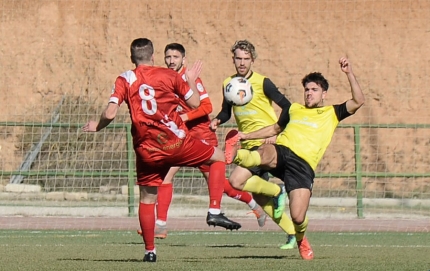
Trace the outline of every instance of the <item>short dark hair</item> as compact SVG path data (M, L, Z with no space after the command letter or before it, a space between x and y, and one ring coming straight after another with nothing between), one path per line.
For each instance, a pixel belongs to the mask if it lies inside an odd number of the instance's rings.
M180 52L183 58L184 57L185 57L186 52L184 46L182 44L176 43L170 43L171 44L167 44L165 47L164 53L165 53L169 50L176 50Z
M146 38L140 38L133 40L133 41L130 46L131 58L131 59L134 64L138 64L138 63L150 61L152 56L154 52L152 41Z
M314 72L307 75L302 79L302 84L304 88L308 83L313 82L320 86L324 91L327 91L329 87L329 83L328 82L322 74L318 72Z

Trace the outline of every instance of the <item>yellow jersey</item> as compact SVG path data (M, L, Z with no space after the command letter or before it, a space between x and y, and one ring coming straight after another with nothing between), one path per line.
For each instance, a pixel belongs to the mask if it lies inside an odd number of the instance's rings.
M294 102L289 109L289 121L283 131L278 135L276 143L287 147L304 160L315 170L319 162L322 158L333 136L334 132L340 121L337 116L333 105L316 108L307 108L303 105Z
M249 103L243 106L232 106L234 115L239 131L246 133L252 132L273 124L277 122L277 116L273 107L272 106L272 100L266 96L263 90L263 82L266 77L255 72L254 71L248 79L251 83L253 91L253 98ZM240 141L243 149L250 149L253 147L262 145L262 139L255 139L251 140ZM232 76L225 79L223 83L223 88L231 80Z

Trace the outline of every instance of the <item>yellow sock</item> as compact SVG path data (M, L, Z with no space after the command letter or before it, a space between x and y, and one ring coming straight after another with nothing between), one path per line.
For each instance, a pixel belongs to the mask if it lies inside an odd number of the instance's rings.
M271 197L273 197L279 194L281 190L280 191L280 187L276 184L266 181L258 176L257 175L253 175L252 177L247 180L243 188L243 191L246 191Z
M308 225L308 218L306 215L305 219L302 224L299 225L295 224L294 225L296 233L296 239L297 241L301 241L303 238Z
M260 154L256 151L251 151L243 149L239 149L237 152L236 156L234 159L234 163L240 166L248 168L256 166L259 166L261 163L261 159Z
M262 206L263 209L282 230L289 235L293 235L296 233L295 230L293 222L290 219L286 213L283 213L280 219L273 219L274 205L272 201L268 201L265 205Z

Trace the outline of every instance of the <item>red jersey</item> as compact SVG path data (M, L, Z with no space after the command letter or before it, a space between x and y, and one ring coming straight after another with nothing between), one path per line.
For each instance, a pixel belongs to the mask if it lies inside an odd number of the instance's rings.
M185 123L187 127L191 136L201 140L212 146L217 146L218 144L216 134L209 128L211 121L209 115L204 115L206 116L199 117L193 120L190 120ZM200 101L207 99L209 100L209 96L200 78L197 78L196 81L197 88L199 92L200 97ZM177 109L179 114L185 114L193 110L195 110L186 105L185 101L181 100ZM186 79L185 72L186 68L184 66L178 73L186 83Z
M159 67L141 65L133 70L126 71L117 77L113 91L110 98L110 102L120 105L125 101L128 106L130 115L132 122L132 127L131 131L133 138L133 143L135 148L140 147L145 149L150 154L151 158L156 160L161 158L174 152L177 146L181 145L188 132L186 127L176 110L180 101L188 99L193 93L189 86L181 77L178 73L170 69Z

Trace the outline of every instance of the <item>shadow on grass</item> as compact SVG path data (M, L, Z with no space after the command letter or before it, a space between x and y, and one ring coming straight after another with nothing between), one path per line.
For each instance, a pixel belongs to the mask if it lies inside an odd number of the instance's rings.
M125 262L123 263L130 262L143 262L143 259L95 259L75 258L60 258L62 259L58 259L58 261L67 261L90 262ZM245 256L237 256L227 257L229 256L223 257L219 257L219 259L264 259L284 260L289 259L299 259L295 256L270 256L252 255L249 255ZM185 262L204 262L208 260L212 260L215 258L211 257L203 258L200 258L185 257L181 259ZM176 259L172 261L175 261L179 259Z
M235 244L228 244L224 245L208 245L204 247L213 248L241 248L245 247L245 245ZM163 246L174 247L187 247L190 245L186 244L168 244L164 243ZM140 242L129 242L127 243L122 243L120 244L131 245L141 245L144 243Z
M297 256L274 256L276 255L271 256L253 255L247 255L245 256L240 256L222 257L225 259L273 259L278 260L293 259L297 259Z
M91 262L143 262L143 256L142 259L93 259L75 258L63 258L57 260L61 261L72 261Z
M236 244L227 244L229 245L225 244L227 245L209 245L206 247L213 248L241 248L245 247L244 245Z

